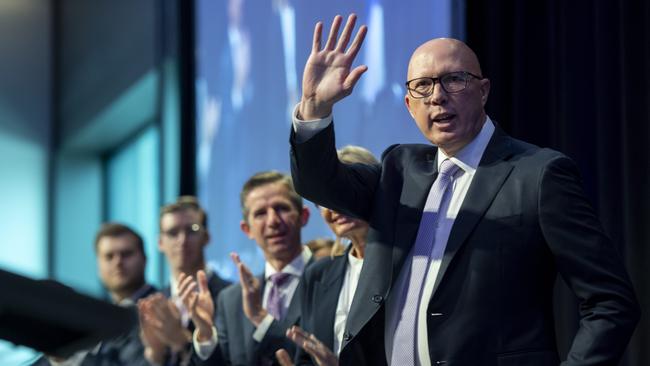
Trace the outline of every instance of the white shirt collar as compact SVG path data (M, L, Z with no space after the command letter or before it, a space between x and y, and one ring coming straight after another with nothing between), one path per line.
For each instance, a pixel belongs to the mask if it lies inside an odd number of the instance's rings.
M302 246L303 250L302 249L301 255L296 256L290 263L283 268L281 272L290 274L296 276L301 276L307 263L308 263L312 256L311 250L307 246ZM265 279L269 280L270 276L278 272L269 262L265 262Z
M449 157L440 149L438 149L438 153L437 166L439 171L441 163L446 159L449 159L466 173L473 175L479 164L485 150L495 130L495 127L489 116L486 116L486 120L477 136L468 144L464 147L453 157Z

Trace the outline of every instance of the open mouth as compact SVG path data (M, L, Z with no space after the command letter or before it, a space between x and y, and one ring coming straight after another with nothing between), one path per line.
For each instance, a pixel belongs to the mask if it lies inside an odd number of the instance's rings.
M441 114L432 119L433 122L437 122L437 123L450 121L450 120L454 118L456 116L453 114Z
M285 233L278 233L276 234L269 235L265 238L269 241L273 242L280 241L284 239L286 235Z

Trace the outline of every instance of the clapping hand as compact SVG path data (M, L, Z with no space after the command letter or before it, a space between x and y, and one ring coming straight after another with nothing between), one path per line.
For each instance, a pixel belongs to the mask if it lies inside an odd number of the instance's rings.
M236 253L231 253L231 258L237 267L239 272L240 283L242 288L243 310L247 318L257 327L268 313L262 306L262 288L260 280L254 276L250 270L240 259L239 255Z
M214 304L212 296L208 287L207 277L204 270L197 271L196 281L190 276L183 273L179 274L179 279L178 293L184 305L188 310L190 316L196 328L198 341L202 342L211 339L212 335L214 312Z
M286 333L287 337L293 341L297 345L305 350L314 360L318 366L338 366L338 358L332 351L313 335L297 326L292 326ZM294 366L288 353L285 349L276 350L276 357L281 366Z

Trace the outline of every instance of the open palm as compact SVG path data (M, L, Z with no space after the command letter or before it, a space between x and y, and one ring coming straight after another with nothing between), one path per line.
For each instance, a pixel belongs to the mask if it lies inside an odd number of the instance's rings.
M319 22L315 27L311 54L307 61L303 75L303 94L299 111L302 119L306 120L323 118L330 114L335 103L350 94L362 74L367 70L367 66L363 65L350 69L364 39L367 30L365 26L360 27L350 47L346 51L356 20L356 15L353 14L349 16L341 35L337 38L338 32L343 18L337 15L334 19L325 45L321 50L321 38L323 25Z

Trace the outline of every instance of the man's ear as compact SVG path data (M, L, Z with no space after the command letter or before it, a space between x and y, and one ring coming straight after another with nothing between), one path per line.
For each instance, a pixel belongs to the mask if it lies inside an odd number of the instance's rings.
M412 118L416 119L412 111L410 104L410 97L408 93L407 93L404 98L404 101L407 109Z
M485 78L481 80L480 79L481 85L480 89L481 91L481 95L482 105L485 106L486 102L487 102L490 90L490 83L489 79Z
M308 207L304 206L303 207L301 213L301 226L304 227L308 222L310 215L310 211Z
M204 237L203 240L202 247L205 247L210 241L210 235L206 228L203 233Z
M251 235L251 229L249 223L244 220L241 220L240 223L240 228L243 233L250 239L254 239L253 238Z

